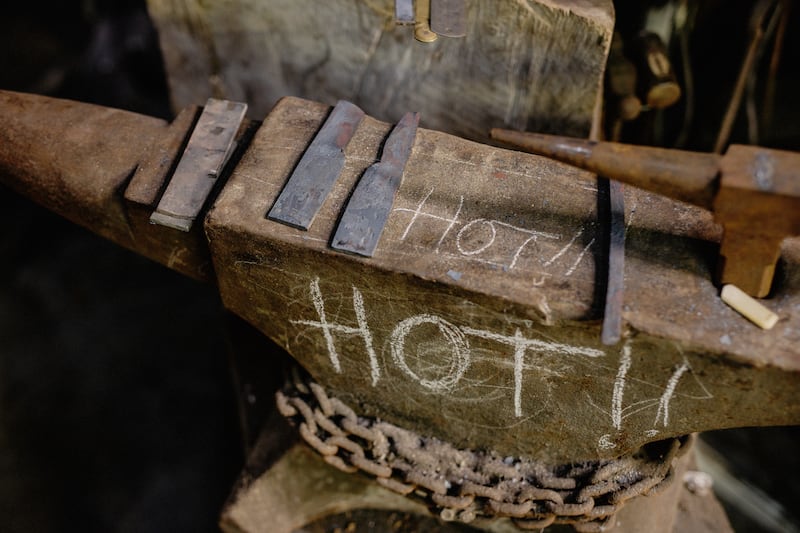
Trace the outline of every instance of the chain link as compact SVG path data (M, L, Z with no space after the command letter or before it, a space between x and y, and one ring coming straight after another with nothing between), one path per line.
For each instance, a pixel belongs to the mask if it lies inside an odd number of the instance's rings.
M639 495L655 494L670 484L674 475L674 461L687 449L689 436L651 443L634 453L617 459L583 462L578 464L552 465L526 459L500 456L495 453L460 449L433 437L425 437L403 428L373 418L361 417L339 399L328 395L319 384L295 374L275 397L280 412L298 426L300 435L333 466L347 473L361 471L375 477L380 485L403 495L412 495L424 499L442 519L469 523L477 517L510 517L521 530L539 530L552 524L571 524L579 532L607 531L613 527L615 514L625 502Z

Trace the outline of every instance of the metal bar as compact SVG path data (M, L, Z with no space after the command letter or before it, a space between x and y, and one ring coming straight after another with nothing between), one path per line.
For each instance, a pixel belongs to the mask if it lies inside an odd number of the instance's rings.
M155 211L150 218L151 223L157 224L188 232L205 204L234 147L234 139L244 118L247 108L247 104L223 100L209 99L201 115L172 178Z
M334 249L370 257L374 252L392 208L397 191L401 183L404 168L414 143L419 117L419 113L407 113L392 131L385 144L381 161L369 167L358 183L344 211L331 244Z
M489 134L492 138L517 147L528 152L549 157L634 186L672 198L697 205L706 209L711 209L718 182L720 155L653 147L628 145L620 143L592 141L550 135L499 129L494 128Z
M354 104L344 101L339 101L326 121L309 146L268 214L268 218L307 231L332 188L345 164L344 150L364 116L364 112Z
M606 345L614 345L621 339L622 319L622 310L624 287L625 239L624 202L624 185L611 179L608 184L609 197L609 236L608 271L605 306L601 334L601 341Z
M413 0L395 0L395 18L396 24L403 25L412 25L415 23L414 6Z

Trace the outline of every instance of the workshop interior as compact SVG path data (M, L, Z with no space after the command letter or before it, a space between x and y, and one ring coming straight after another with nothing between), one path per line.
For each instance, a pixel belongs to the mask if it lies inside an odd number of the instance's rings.
M800 532L800 145L800 8L794 0L524 0L30 0L5 6L0 35L0 205L6 217L0 243L0 530L14 532L128 531L325 532L587 531Z

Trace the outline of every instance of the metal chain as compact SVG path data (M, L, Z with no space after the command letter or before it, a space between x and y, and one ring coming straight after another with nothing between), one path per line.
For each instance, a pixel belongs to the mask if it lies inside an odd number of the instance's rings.
M477 517L510 517L520 530L539 530L552 524L571 524L579 532L607 531L613 527L615 514L626 501L638 495L653 495L668 486L674 477L674 461L687 449L689 437L676 438L652 443L632 454L611 460L588 461L576 464L552 465L527 459L500 456L496 453L457 448L436 438L422 436L409 430L372 418L358 416L352 409L336 397L329 396L319 384L295 374L276 395L278 410L298 426L300 434L306 442L321 454L326 462L347 473L361 471L375 477L378 484L404 495L412 495L424 499L442 519L469 523Z

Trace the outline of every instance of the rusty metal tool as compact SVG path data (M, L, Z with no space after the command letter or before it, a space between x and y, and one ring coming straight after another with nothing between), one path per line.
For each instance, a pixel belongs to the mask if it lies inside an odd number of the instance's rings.
M402 177L404 169L414 143L419 119L419 113L407 113L399 122L387 139L383 149L381 161L369 167L358 183L349 200L341 217L331 244L334 249L370 257L374 252L391 211Z
M493 129L490 135L495 139L521 148L526 151L554 158L613 179L712 211L724 230L721 246L718 279L719 285L734 284L755 298L769 295L782 241L786 237L800 234L800 183L797 179L797 170L800 166L800 154L754 146L732 145L724 156L714 154L586 140L507 130Z
M268 214L268 218L307 231L341 172L345 162L344 151L364 116L364 112L352 103L344 101L339 101L329 117L306 151Z
M431 30L430 25L431 0L414 0L415 16L415 39L421 42L426 43L434 42L438 39L438 35Z
M167 188L149 222L158 224L183 231L188 231L205 205L212 190L235 147L235 137L243 121L248 104L210 98L201 114Z
M431 0L430 7L430 29L435 33L441 36L452 37L465 37L467 30L467 4L466 0Z

